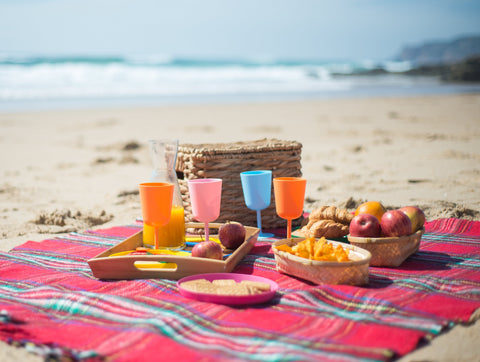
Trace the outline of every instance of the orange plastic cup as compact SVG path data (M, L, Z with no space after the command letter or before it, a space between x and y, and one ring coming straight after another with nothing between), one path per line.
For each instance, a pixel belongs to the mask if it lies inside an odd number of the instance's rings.
M277 214L282 218L287 219L287 238L291 238L291 221L301 216L303 212L306 186L306 179L298 177L279 177L273 179L276 210Z
M159 227L166 225L169 221L171 216L172 204L174 185L170 183L149 182L139 184L139 189L142 211L143 220L145 224L153 227L155 231L154 238L155 249L159 249L159 241L157 233Z

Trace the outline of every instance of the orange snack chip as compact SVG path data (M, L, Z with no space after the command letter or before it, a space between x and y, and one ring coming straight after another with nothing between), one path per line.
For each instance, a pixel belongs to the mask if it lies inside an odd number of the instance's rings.
M277 247L278 250L287 252L293 254L292 249L291 247L286 244L282 244Z
M348 256L348 250L344 249L341 245L334 246L323 237L317 240L313 238L307 238L292 247L285 244L277 246L277 249L304 258L312 260L345 262L350 260Z

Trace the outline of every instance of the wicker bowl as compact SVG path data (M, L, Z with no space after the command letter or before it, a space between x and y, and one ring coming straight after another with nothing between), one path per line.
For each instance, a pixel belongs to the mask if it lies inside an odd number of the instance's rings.
M371 253L358 247L342 243L328 240L334 247L339 244L349 250L349 258L353 260L346 262L322 261L312 260L300 257L281 250L277 249L278 246L285 244L292 246L305 239L303 238L297 238L293 239L283 239L274 243L272 247L276 263L277 271L286 274L292 275L317 284L335 284L358 285L363 285L368 283L368 274L369 262L371 258Z
M419 248L421 237L424 233L424 229L422 229L408 236L396 237L370 238L356 237L349 235L347 237L351 245L353 245L369 251L372 256L370 263L371 266L388 267L398 267L411 255L417 252Z

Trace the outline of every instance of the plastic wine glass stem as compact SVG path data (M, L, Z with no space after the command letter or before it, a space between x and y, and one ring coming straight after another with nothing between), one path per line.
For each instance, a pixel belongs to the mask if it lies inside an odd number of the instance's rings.
M287 238L290 239L291 239L291 233L292 225L292 221L293 220L289 219L287 221Z
M260 231L260 234L262 234L262 229L261 214L261 210L257 210L257 227Z
M158 227L154 227L154 245L155 249L159 249L159 239L160 235L159 234L160 228Z
M208 222L205 222L205 241L209 241L209 229Z

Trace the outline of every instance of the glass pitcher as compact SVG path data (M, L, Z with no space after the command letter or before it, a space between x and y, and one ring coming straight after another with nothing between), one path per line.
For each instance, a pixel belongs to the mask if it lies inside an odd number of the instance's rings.
M158 229L159 241L159 247L164 249L179 250L185 248L185 220L183 203L175 168L178 146L178 140L150 140L148 141L153 167L150 182L166 182L174 184L174 189L171 218L168 224ZM143 243L147 246L154 246L154 228L144 224L143 231Z

